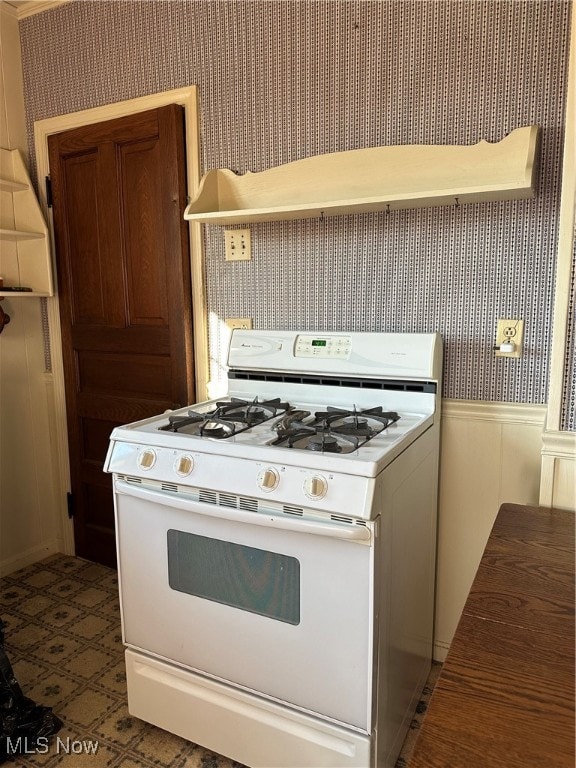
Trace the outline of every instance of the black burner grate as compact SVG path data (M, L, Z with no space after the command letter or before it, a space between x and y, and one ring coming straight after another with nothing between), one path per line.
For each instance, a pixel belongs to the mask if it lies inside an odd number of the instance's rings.
M313 415L308 411L293 411L286 414L275 427L278 436L270 443L274 445L304 450L333 453L350 453L365 444L400 418L396 412L385 411L380 407L361 410L346 410L329 406L325 411L318 411Z
M287 411L290 407L288 403L282 402L279 398L261 401L256 397L251 401L233 397L226 401L218 401L215 408L208 412L202 413L190 409L184 414L173 414L168 417L168 423L158 427L163 431L179 432L217 439L225 439L266 421Z

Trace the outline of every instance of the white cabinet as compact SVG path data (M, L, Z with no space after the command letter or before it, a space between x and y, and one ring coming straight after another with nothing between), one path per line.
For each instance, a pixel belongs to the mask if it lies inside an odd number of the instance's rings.
M535 195L539 127L533 125L516 129L496 144L482 141L474 145L409 145L376 147L310 157L260 172L237 175L227 169L210 170L204 176L196 196L187 207L184 216L188 220L221 225L318 217L374 211L529 198Z
M53 296L53 282L48 229L22 157L18 150L0 149L0 274L4 285L0 289L0 296L22 297ZM28 290L8 290L10 289L30 289Z

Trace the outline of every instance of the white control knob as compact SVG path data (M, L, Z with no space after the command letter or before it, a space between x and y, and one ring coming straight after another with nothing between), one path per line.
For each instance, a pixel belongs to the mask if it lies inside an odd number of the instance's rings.
M303 489L306 496L312 499L319 499L325 496L328 488L328 484L325 478L319 474L305 478Z
M258 476L257 481L259 488L264 491L272 491L278 486L279 480L279 474L274 468L268 467L260 472Z
M194 467L194 462L192 457L188 455L183 455L178 457L174 465L174 470L179 476L184 477L190 475Z
M156 461L156 453L151 448L145 448L139 455L137 461L139 467L144 470L148 470L152 468Z

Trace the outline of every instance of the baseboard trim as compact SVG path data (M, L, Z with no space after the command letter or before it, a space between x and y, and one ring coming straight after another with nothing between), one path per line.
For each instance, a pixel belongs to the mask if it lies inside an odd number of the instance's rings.
M451 645L442 641L435 641L433 648L433 660L443 663L447 656L450 646Z
M3 577L46 558L52 555L62 551L62 542L58 539L54 539L43 543L18 554L0 561L0 577Z

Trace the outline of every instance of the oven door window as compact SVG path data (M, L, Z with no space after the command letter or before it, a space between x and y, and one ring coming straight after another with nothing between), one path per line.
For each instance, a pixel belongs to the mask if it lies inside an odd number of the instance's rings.
M167 533L169 584L172 589L294 625L300 624L300 563L296 558L274 552L181 531L170 529Z

